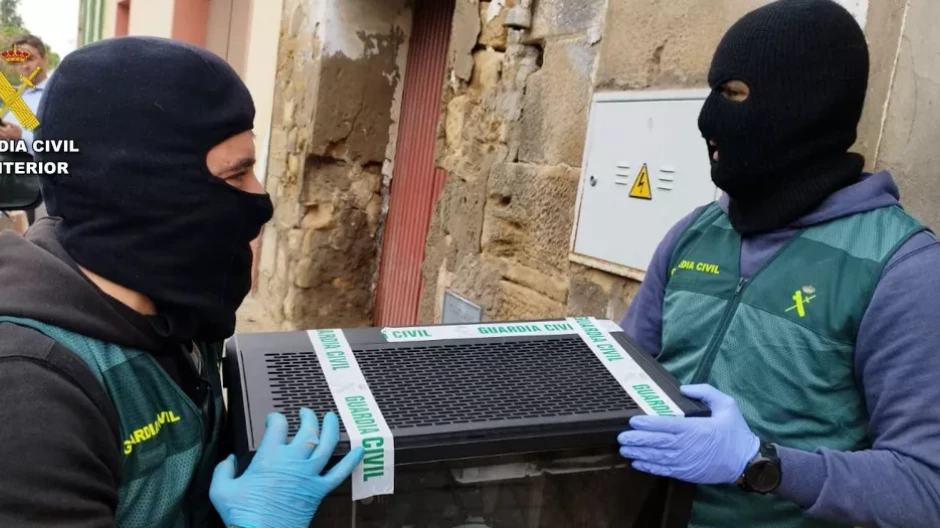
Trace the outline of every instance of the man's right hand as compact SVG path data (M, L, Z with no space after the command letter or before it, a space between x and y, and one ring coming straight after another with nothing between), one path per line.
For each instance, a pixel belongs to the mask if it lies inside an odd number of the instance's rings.
M235 478L234 455L220 463L215 470L210 490L210 498L226 526L237 526L243 528L303 528L309 525L322 500L351 474L362 460L365 451L360 447L355 448L325 475L320 475L330 458L339 440L339 424L337 416L331 412L324 417L322 435L319 430L315 412L305 408L300 411L301 424L298 433L291 442L287 443L288 423L284 416L278 413L267 415L265 435L250 465L239 478Z

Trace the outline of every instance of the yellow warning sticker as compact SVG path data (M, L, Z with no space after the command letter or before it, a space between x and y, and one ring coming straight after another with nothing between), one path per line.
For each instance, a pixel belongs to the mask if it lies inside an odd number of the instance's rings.
M645 163L641 169L630 192L630 197L634 198L650 200L652 199L648 170L647 166Z

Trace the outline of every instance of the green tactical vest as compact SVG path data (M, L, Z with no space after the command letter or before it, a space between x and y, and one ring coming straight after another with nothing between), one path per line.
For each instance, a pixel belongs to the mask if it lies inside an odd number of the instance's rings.
M30 319L0 317L0 322L8 322L37 330L80 356L107 392L117 412L122 440L123 472L115 523L120 528L186 528L206 525L212 507L208 497L208 488L217 458L217 446L222 414L221 384L217 368L220 360L220 347L207 347L202 351L203 371L207 372L211 388L201 408L197 407L151 356L143 351L120 347Z
M867 409L854 375L854 350L858 329L885 265L905 241L925 228L898 207L887 207L850 216L801 230L748 280L739 274L741 239L717 203L706 207L679 238L671 258L663 309L662 352L658 360L684 384L708 383L735 398L748 425L762 440L810 452L822 447L841 452L869 448ZM745 493L734 486L698 486L690 527L808 528L840 526L808 517L797 505L776 497Z

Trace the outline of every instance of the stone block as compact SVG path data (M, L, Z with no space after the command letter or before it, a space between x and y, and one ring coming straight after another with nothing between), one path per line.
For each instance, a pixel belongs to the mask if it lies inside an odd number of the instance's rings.
M521 123L521 142L519 152L519 161L545 165L566 164L577 168L582 162L592 89L592 75L595 59L595 50L585 39L560 41L547 41L542 68L529 77Z
M529 37L533 39L541 39L563 35L595 33L599 32L603 23L607 0L555 0L534 2L532 27Z
M620 289L620 294L611 297L608 306L608 312L607 317L612 320L618 323L622 320L626 312L639 290L641 284L633 280L626 279L622 279L622 286Z
M446 142L448 150L457 148L462 139L466 118L470 111L473 103L472 98L468 95L460 95L450 100L447 105L445 123L445 132Z
M307 231L312 231L329 229L335 227L334 212L335 206L331 203L317 204L307 207L307 212L304 216L301 222L302 228ZM303 254L309 253L306 244L302 244Z
M501 0L497 0L493 2L480 2L480 15L482 22L482 27L478 42L481 45L501 51L507 50L508 34L508 29L504 25L508 11L512 5L512 2L507 3Z
M376 193L366 207L365 210L367 221L369 227L370 237L374 238L382 217L382 208L383 204L382 197Z
M259 270L262 275L272 276L276 272L275 268L277 253L277 245L278 235L277 230L273 225L269 224L263 228L262 240L260 245L261 253L259 261Z
M566 274L568 267L568 253L580 170L562 166L546 167L524 164L499 163L494 165L488 184L487 197L482 236L482 250L494 256L512 257L521 264L549 275Z
M279 232L285 232L297 226L302 217L302 209L299 203L289 200L279 200L277 206L274 210L273 220L272 224L277 228Z
M474 65L471 83L471 89L481 91L497 87L500 80L502 68L502 61L504 54L491 48L478 51L473 54Z
M586 279L583 274L574 274L570 279L570 287L567 311L568 316L577 317L589 317L606 318L608 303L608 296L603 290L601 286Z
M300 166L300 161L297 155L290 154L287 159L287 170L286 170L288 178L297 178L299 174Z
M493 320L520 320L550 318L561 318L565 316L565 305L559 302L538 293L533 290L508 281L500 281L498 285L498 294L495 311L493 313Z
M442 318L444 293L452 281L455 274L448 272L446 261L441 260L437 273L436 287L433 295L424 295L421 302L420 315L422 322L433 324L440 323Z
M486 312L491 312L496 306L499 293L498 284L502 277L499 263L490 257L474 254L459 255L453 271L448 271L451 277L448 288L477 304ZM443 298L443 292L441 292L441 301Z
M363 177L355 180L351 183L349 196L352 200L354 206L360 209L365 209L372 200L376 192L373 178Z
M314 284L313 278L311 275L311 269L313 265L313 262L311 258L302 258L294 265L294 283L298 288L305 289L311 288Z
M590 316L612 320L619 323L636 293L640 283L598 270L575 264L571 264L570 277L571 284L568 305L568 316Z
M480 242L486 198L486 182L482 180L468 182L451 176L446 183L438 200L434 214L440 216L440 230L436 232L438 242L444 234L452 237L458 253L469 253L476 254L480 252Z
M746 13L768 2L763 0L609 0L603 37L600 43L600 56L596 85L602 89L641 89L655 87L706 87L708 71L714 51L720 39L730 26Z
M289 256L285 248L279 244L280 247L277 248L277 254L275 270L275 275L274 273L275 280L286 280L288 277L288 263Z
M295 114L296 107L296 103L294 99L289 99L284 102L283 109L283 114L282 118L284 127L289 127L293 123Z
M293 254L297 254L301 250L304 232L300 229L293 229L287 232L288 250Z
M556 301L563 303L567 302L569 285L568 277L563 274L549 275L511 260L500 258L498 260L502 275L505 279L522 286L531 289Z
M366 209L371 201L379 194L382 182L381 165L377 163L371 163L365 166L355 166L349 174L351 180L348 197L356 208L362 209Z
M423 290L419 304L419 323L432 323L440 321L440 298L442 289L449 284L449 279L446 275L448 270L448 251L453 244L453 239L444 232L442 216L439 212L440 200L431 218L426 241L424 259L422 263L422 276L426 286ZM428 286L436 284L436 289Z
M239 308L236 315L236 333L246 333L269 332L277 330L277 326L267 312L266 306L262 303L253 295L248 295Z
M348 192L351 182L350 173L354 171L356 167L343 161L321 156L309 156L304 169L302 203L307 205L331 203L335 194Z
M294 132L292 137L291 131L296 130L295 128L288 128L280 126L278 127L272 127L270 134L269 159L283 157L283 152L293 152L296 144L296 132Z

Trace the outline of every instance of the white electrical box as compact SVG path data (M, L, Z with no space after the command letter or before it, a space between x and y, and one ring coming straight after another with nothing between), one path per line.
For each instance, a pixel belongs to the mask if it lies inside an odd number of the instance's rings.
M709 90L599 93L593 99L571 243L570 260L641 281L655 249L671 227L697 207L715 200L720 194L711 179L708 149L697 125L699 114Z

